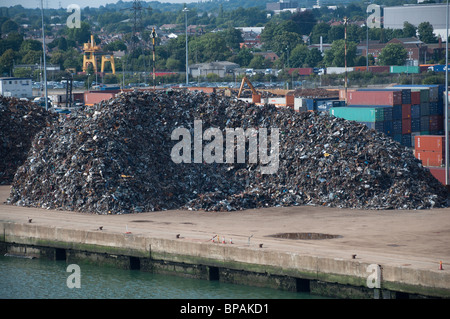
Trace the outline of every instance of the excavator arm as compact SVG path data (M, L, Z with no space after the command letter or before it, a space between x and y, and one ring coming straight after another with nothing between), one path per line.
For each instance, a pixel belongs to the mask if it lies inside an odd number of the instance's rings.
M242 80L238 94L237 98L238 97L239 98L243 90L245 83L247 83L247 84L251 90L253 94L254 95L258 95L257 91L251 83L249 79L245 76L244 76Z

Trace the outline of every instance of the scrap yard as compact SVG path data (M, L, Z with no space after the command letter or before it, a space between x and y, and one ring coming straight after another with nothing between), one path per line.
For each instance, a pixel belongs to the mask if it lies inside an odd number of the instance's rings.
M175 272L198 278L259 285L344 298L449 298L450 290L447 266L450 256L447 248L449 220L448 193L443 171L443 89L438 86L397 86L374 89L334 90L318 89L281 91L257 90L250 84L250 90L196 88L119 90L70 114L52 113L33 103L3 97L0 106L2 163L0 222L3 236L0 247L3 253L47 257L49 250L69 261L87 253L120 256L115 262L126 268L138 263L141 270L172 273L166 264L173 263L182 269ZM383 273L381 284L371 285L367 279L372 266ZM265 280L252 282L253 276L263 276ZM88 96L101 93L86 92Z

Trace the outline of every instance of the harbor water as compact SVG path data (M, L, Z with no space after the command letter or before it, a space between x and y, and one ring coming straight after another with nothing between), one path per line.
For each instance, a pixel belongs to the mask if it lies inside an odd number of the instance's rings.
M323 298L306 293L282 291L268 288L251 287L220 282L185 278L174 276L155 274L137 270L123 270L107 266L103 267L83 263L79 263L79 287L73 287L70 277L74 273L66 262L40 259L30 259L4 256L0 256L0 299L315 299Z

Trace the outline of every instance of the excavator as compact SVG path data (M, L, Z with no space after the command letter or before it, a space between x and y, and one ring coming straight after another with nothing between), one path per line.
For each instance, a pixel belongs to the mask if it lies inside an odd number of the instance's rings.
M241 95L245 84L246 82L252 92L252 102L255 103L260 103L261 101L261 95L259 94L249 80L245 75L242 80L238 94L237 98L238 97L239 99Z

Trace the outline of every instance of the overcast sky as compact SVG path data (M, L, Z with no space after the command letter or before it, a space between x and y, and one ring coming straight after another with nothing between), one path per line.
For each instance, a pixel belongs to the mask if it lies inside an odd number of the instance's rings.
M44 8L59 8L59 7L66 8L71 4L77 4L82 8L87 6L92 7L98 7L110 3L115 3L119 0L43 0ZM40 8L41 4L41 0L0 0L0 7L5 6L12 6L20 4L25 8ZM166 2L175 3L186 3L197 2L197 0L156 0L162 3ZM126 2L130 2L133 0L121 0Z

